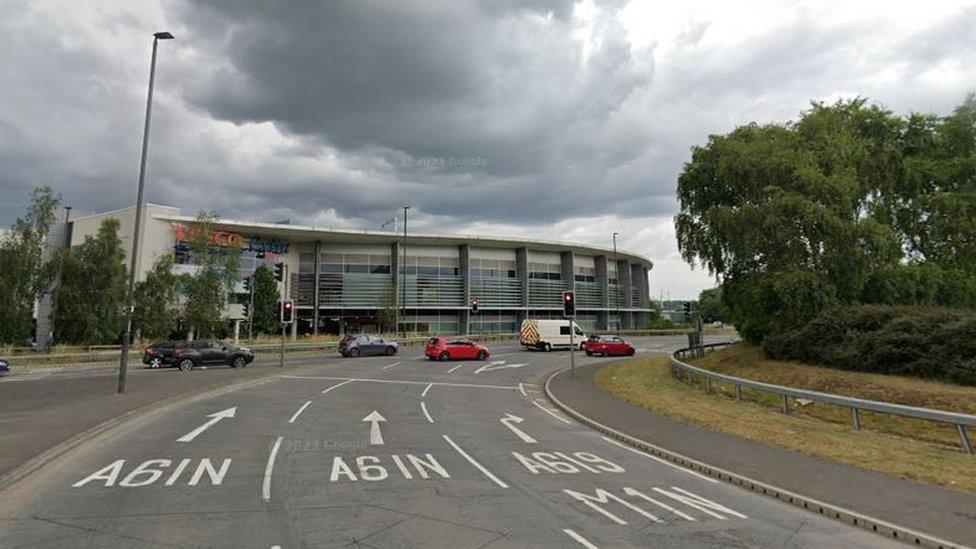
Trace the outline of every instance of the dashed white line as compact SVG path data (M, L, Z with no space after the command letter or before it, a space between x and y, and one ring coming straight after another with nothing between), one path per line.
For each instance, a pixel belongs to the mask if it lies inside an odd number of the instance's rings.
M563 532L576 541L580 544L588 549L598 549L598 547L581 536L581 535L570 529L564 529Z
M398 361L385 366L380 369L385 370L386 370L400 364L400 362Z
M492 473L461 448L447 435L441 435L458 453L483 473L487 477L502 488L508 488L507 484Z
M447 373L451 373L453 372L462 366L464 364L459 364L447 370Z
M662 464L695 476L711 483L717 483L720 482L716 479L702 475L696 472L680 466L658 457L642 451L605 436L602 436L603 439L615 445L632 452L656 461Z
M327 393L339 387L352 382L353 381L355 380L352 379L347 379L347 380L340 383L334 385L322 391L322 395L323 394Z
M288 423L294 423L301 413L313 402L309 400L302 405L293 415L289 420Z
M265 470L262 488L262 497L266 502L271 500L271 483L272 473L277 453L280 447L283 437L279 436L276 440L269 455Z
M431 383L427 385L427 386L422 393L422 398L426 396L428 392L431 388L434 385Z
M539 403L538 398L532 401L533 404L542 410L551 415L560 421L565 422L563 423L571 424L570 421L558 415L551 410Z
M423 412L424 415L429 423L434 423L434 421L430 415L425 404L422 400L421 404L421 408Z

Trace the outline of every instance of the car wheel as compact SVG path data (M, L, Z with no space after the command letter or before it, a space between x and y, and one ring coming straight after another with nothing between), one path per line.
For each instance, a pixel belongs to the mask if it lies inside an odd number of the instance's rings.
M579 348L580 351L585 351L585 343L580 343Z
M385 351L385 354L389 356L395 355L397 351L397 348L392 346L388 346Z
M152 369L159 369L162 365L162 359L158 357L155 357L150 360L149 367Z
M592 353L590 351L586 350L585 352L587 356L592 356Z
M543 347L543 351L545 352L549 352L553 349L552 348L551 344L547 342L548 343L544 343Z
M348 356L354 358L359 357L361 353L360 349L356 348L351 349L347 352Z
M179 361L178 366L179 370L183 371L187 371L191 370L194 366L194 361L189 358L184 358Z
M628 350L627 353L628 356L633 356L635 353L635 349L632 348Z
M239 356L234 358L232 365L232 367L237 368L243 368L247 366L247 362L243 356Z
M445 351L443 351L439 356L440 361L445 362L443 361L448 361L450 357L449 353Z
M477 359L483 361L487 359L487 352L485 351L479 351L477 355Z

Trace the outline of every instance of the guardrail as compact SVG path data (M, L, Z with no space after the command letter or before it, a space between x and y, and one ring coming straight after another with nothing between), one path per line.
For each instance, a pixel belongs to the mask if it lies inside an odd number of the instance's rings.
M702 386L706 392L711 392L711 382L726 383L735 387L736 399L741 401L743 388L781 396L783 412L789 414L789 398L803 399L850 408L852 416L852 423L855 429L860 429L860 410L931 421L955 426L963 449L968 454L973 455L973 449L968 437L967 428L976 426L976 415L965 414L856 398L759 382L714 372L685 363L681 360L691 349L685 348L674 352L671 358L671 373L677 380L694 386L697 376L703 380ZM723 342L704 345L703 348L711 349L729 344L734 342Z

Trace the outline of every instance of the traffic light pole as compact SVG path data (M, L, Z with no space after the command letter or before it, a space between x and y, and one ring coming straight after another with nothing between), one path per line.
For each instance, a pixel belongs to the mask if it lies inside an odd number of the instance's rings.
M287 264L282 264L283 290L282 298L279 302L279 317L281 328L281 334L279 354L279 367L283 367L284 361L284 352L285 338L286 324L284 320L283 310L285 306L285 300L288 294L287 291L288 278L287 273Z
M575 378L575 358L576 346L574 342L575 322L575 314L569 318L570 340L571 362L571 373Z
M255 282L253 272L250 278L249 289L250 291L248 317L248 342L249 346L253 347L253 319L255 307L254 300L254 286Z

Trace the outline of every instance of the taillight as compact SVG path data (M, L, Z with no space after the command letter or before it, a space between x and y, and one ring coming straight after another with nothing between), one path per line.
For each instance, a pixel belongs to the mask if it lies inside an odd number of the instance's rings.
M155 353L154 349L150 347L151 348L147 348L145 352L150 355L154 354Z
M175 356L179 356L181 355L183 351L181 348L178 348L174 350L174 354Z

